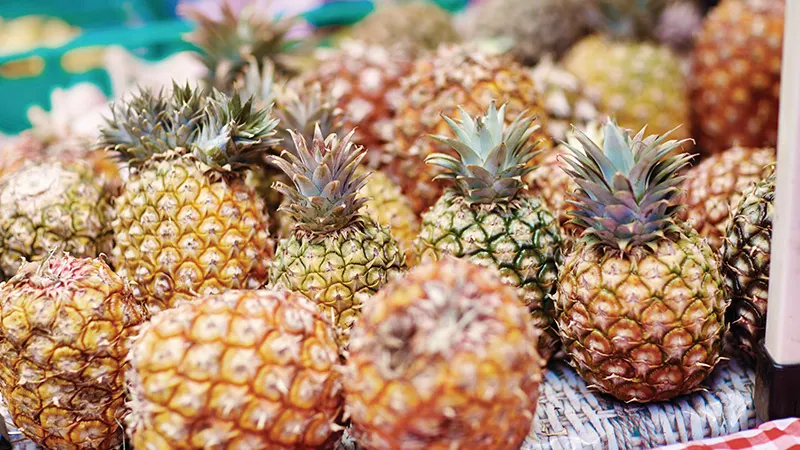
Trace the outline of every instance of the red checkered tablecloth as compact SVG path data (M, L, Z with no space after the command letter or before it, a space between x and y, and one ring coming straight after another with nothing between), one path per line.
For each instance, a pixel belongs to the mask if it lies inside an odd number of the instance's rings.
M755 429L726 436L683 444L661 447L661 450L742 450L748 449L757 450L779 450L800 449L800 419L794 418L764 423Z

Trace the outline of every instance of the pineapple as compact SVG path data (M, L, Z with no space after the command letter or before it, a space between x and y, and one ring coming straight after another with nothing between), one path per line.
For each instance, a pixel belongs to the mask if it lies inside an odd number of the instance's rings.
M352 421L352 433L361 446L372 449L518 449L531 427L539 393L543 361L537 353L535 343L540 332L530 323L526 308L520 306L515 290L504 284L494 272L462 260L447 257L437 262L417 266L402 279L390 283L365 305L364 313L353 332L344 381L347 413Z
M0 187L0 274L5 279L13 276L25 260L38 261L46 257L54 250L68 252L77 257L95 257L110 252L113 246L113 234L111 226L113 215L111 197L102 180L96 179L90 165L76 161L72 163L46 162L27 162L20 169L5 176Z
M510 39L512 44L511 50L517 60L526 64L534 64L547 55L557 58L562 55L589 30L585 12L585 0L486 0L467 12L468 18L465 34L475 39L491 38Z
M419 54L429 50L435 50L439 45L459 41L459 36L448 13L435 3L428 0L379 0L374 11L354 26L351 34L352 38L371 44L384 47L389 47L398 45L411 54Z
M314 67L302 75L299 80L305 87L319 82L325 92L330 92L337 100L337 105L344 113L344 126L348 129L356 128L355 142L367 148L368 152L367 158L371 167L378 167L381 162L386 162L387 157L383 152L383 146L391 140L394 111L398 102L401 80L411 69L411 61L405 53L395 48L386 48L352 40L344 40L337 50L322 49L317 52L317 62Z
M319 126L323 137L333 133L339 134L343 130L341 110L334 107L334 102L330 95L323 95L319 83L299 94L290 87L276 110L275 116L280 120L281 131L279 135L283 140L282 146L297 156L297 151L288 130L299 133L307 142L313 142L315 127ZM411 263L414 257L412 244L419 231L419 221L410 204L409 200L402 195L398 186L384 174L379 171L372 173L367 180L366 184L359 192L359 196L366 199L362 212L384 227L389 228L406 253L407 262ZM279 233L281 237L291 236L291 228L294 222L290 216L279 214L280 229ZM280 177L270 177L274 180L288 181L285 175L276 168L271 169L280 172ZM363 173L363 167L355 175ZM304 95L302 100L297 95Z
M775 174L773 172L763 180L745 191L741 200L735 208L732 219L727 230L727 237L722 246L723 273L733 301L726 315L731 327L731 333L736 347L751 356L755 355L758 343L764 337L767 309L772 229L772 222L774 214Z
M421 226L420 221L413 209L410 200L402 194L399 186L395 183L384 173L380 171L375 171L367 178L365 186L359 192L358 196L366 200L363 207L363 213L382 226L389 229L406 255L406 262L409 267L416 263L416 254L414 246L414 242L420 231Z
M765 178L771 169L768 167L776 161L776 151L772 148L749 148L735 147L722 153L711 156L688 171L684 188L686 192L686 215L681 217L696 229L709 243L715 251L720 249L731 215L731 211L737 204L744 190L751 185Z
M615 40L605 36L593 35L582 40L572 48L563 60L564 67L576 76L583 83L590 95L598 98L603 111L616 117L620 125L626 128L639 129L646 124L652 133L662 134L670 130L676 124L689 124L689 104L685 79L679 58L667 47L648 42L640 42L629 40ZM676 137L682 138L689 137L688 125L677 130Z
M758 147L774 147L777 142L781 66L785 2L774 0L724 0L707 15L695 47L691 89L691 104L699 149L708 154L720 152L733 146Z
M131 350L130 367L127 377L132 409L126 424L134 447L138 449L199 450L206 449L330 449L343 428L336 423L342 410L343 396L338 351L330 323L301 295L281 290L234 291L202 297L156 314L142 330Z
M242 74L252 58L260 64L266 61L272 62L279 76L288 77L296 75L299 70L298 63L295 57L297 53L288 51L295 44L289 41L287 36L296 23L295 17L284 17L274 18L272 12L258 0L247 0L245 6L238 10L228 1L221 2L219 16L210 15L203 10L202 6L182 5L181 14L197 23L195 30L186 35L185 39L194 44L202 50L202 61L208 69L207 80L208 85L230 94L232 86Z
M455 187L448 189L435 205L422 215L422 230L416 243L421 262L434 261L446 255L462 257L497 270L506 283L519 289L519 297L533 315L533 324L544 331L538 342L538 351L546 361L557 347L558 339L553 326L553 311L550 296L554 291L560 260L561 233L558 221L539 198L526 195L523 177L532 170L531 161L535 154L529 137L538 130L530 116L520 115L506 128L505 105L498 111L493 102L484 115L474 118L462 109L460 123L444 116L456 139L440 135L435 138L456 150L458 157L437 153L428 156L426 162L442 167L445 171L438 177L455 180Z
M532 72L536 87L539 91L548 120L546 131L550 138L557 142L568 139L571 125L583 129L591 122L600 119L598 99L591 96L586 90L578 78L553 61L551 57L545 57L534 68Z
M693 230L675 218L679 205L681 177L675 174L692 158L687 154L670 154L683 143L667 139L667 135L644 137L644 129L633 137L611 120L605 127L603 149L581 134L577 135L583 149L572 149L568 170L581 188L573 195L575 224L584 229L581 239L568 254L561 269L556 304L559 332L572 364L588 385L626 402L647 402L662 401L697 390L719 361L726 324L723 318L728 304L717 258L710 246Z
M432 180L441 172L438 168L425 164L425 158L430 154L452 152L448 145L428 139L429 134L446 135L450 131L439 114L454 115L460 105L470 114L479 114L487 109L492 101L507 103L508 116L516 116L526 108L538 117L543 127L531 136L532 140L546 139L545 129L547 124L542 103L530 71L501 55L489 55L469 45L461 46L443 46L438 51L416 61L412 71L404 80L393 128L393 141L386 147L388 159L382 162L382 167L402 189L412 202L416 212L420 214L433 205L442 193L442 187Z
M246 184L247 169L261 160L265 151L278 143L273 138L277 121L271 117L268 110L255 108L250 101L243 103L238 96L230 98L218 91L206 91L175 86L170 94L142 91L125 102L115 105L113 117L102 131L101 147L114 151L130 166L131 173L116 204L116 219L113 224L116 243L111 257L119 274L132 282L135 295L156 310L172 307L179 300L230 289L257 288L268 280L268 263L272 259L273 245L268 232L269 221L260 198L253 187Z
M119 422L126 412L123 374L128 366L127 353L137 326L146 320L145 307L135 300L123 280L99 259L79 259L66 255L54 255L41 262L24 264L12 279L0 285L0 391L5 399L12 419L25 436L44 448L55 449L117 450L123 443L123 430Z
M357 316L363 301L378 290L388 280L406 268L404 254L390 231L359 211L367 200L357 195L366 183L367 174L355 175L365 152L363 148L352 143L353 131L340 140L335 133L324 138L318 125L310 148L305 138L291 131L296 154L285 150L280 157L269 156L268 161L283 171L293 183L293 188L279 181L272 185L288 199L281 208L294 222L290 236L280 240L271 269L270 281L273 286L280 286L301 293L313 301L333 319L339 342L346 347L350 327Z

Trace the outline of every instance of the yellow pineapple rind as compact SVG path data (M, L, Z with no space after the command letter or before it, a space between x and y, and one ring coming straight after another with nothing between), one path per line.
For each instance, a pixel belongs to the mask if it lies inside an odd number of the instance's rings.
M346 411L352 421L352 433L359 444L371 449L429 448L434 449L471 448L518 449L531 427L539 393L543 363L535 347L539 332L532 324L514 289L504 284L494 272L474 264L448 257L436 263L416 266L402 279L397 280L383 289L365 305L363 315L353 331L345 377Z
M599 99L601 110L615 117L621 127L638 130L646 125L648 133L661 135L682 124L672 135L672 139L683 139L690 136L690 114L688 94L685 77L681 71L679 58L667 47L649 43L617 42L598 35L593 35L582 40L573 47L563 60L564 67L573 74L583 83L588 94Z
M135 448L166 450L200 450L212 447L289 450L331 449L342 429L337 423L341 414L343 399L338 351L332 327L310 302L298 294L277 290L229 291L223 294L199 298L158 314L144 327L131 352L131 369L128 374L133 412L126 423Z
M203 164L179 152L174 152L166 158L154 160L132 175L116 205L117 217L113 225L116 241L112 256L119 274L131 281L134 293L156 311L174 306L179 300L235 289L256 289L268 281L268 263L272 260L274 242L269 238L268 221L262 201L253 188L246 185L243 176L217 177Z
M97 259L77 259L67 256L54 255L39 268L39 263L26 263L14 278L0 286L0 390L16 427L28 438L47 449L106 450L118 449L123 443L123 431L120 421L128 411L125 405L124 372L128 366L127 352L137 326L147 319L144 306L134 299L124 282L103 262Z
M362 216L361 221L336 231L323 235L307 234L296 228L290 237L281 240L275 252L275 258L270 269L270 283L302 294L314 302L333 323L337 332L337 338L342 346L346 346L351 326L360 314L361 305L388 281L405 271L406 267L404 252L389 230Z
M720 250L731 216L732 210L738 203L745 189L766 177L770 170L769 166L776 161L776 152L774 148L751 148L735 147L722 153L711 156L687 172L684 188L686 192L685 211L681 218L694 227L703 237L707 238L713 250Z
M567 258L561 272L556 303L557 319L562 341L575 369L591 387L627 402L649 402L666 400L697 390L719 361L726 327L724 316L729 302L720 272L718 260L711 248L691 229L654 242L652 250L643 246L633 248L625 256L618 251L579 242Z

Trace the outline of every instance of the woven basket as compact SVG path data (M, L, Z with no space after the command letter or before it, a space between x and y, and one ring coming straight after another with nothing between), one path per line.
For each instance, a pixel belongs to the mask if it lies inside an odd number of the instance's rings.
M565 363L559 362L551 364L546 372L534 425L521 450L561 449L642 449L727 435L757 426L753 400L754 370L734 361L720 364L705 384L705 390L667 402L645 405L626 404L592 392L578 375ZM2 409L15 450L28 450L39 449L34 444L22 438ZM351 439L345 436L338 450L362 450Z
M591 391L573 369L563 362L551 363L546 372L533 428L520 450L557 449L601 449L606 450L650 448L731 434L757 426L753 397L755 371L733 360L719 365L704 385L705 390L667 402L645 405L626 404ZM346 436L339 450L363 450Z

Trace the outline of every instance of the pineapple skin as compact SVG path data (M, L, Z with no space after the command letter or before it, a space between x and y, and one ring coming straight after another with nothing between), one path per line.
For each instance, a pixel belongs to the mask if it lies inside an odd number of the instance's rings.
M689 138L689 103L686 79L681 71L679 58L667 47L648 43L614 42L598 35L594 35L583 39L571 49L562 62L565 68L576 76L585 86L589 95L599 99L601 109L616 118L620 126L638 130L646 125L649 134L664 134L678 125L684 125L673 133L673 139Z
M368 198L361 211L383 227L390 229L391 233L405 253L407 266L413 266L416 260L414 241L419 234L421 227L420 221L414 211L410 202L402 193L399 186L392 181L387 175L380 171L375 171L370 175L364 188L359 192L359 196Z
M314 302L333 323L337 333L337 340L342 347L347 346L351 326L360 314L360 309L364 301L374 294L388 281L406 270L404 253L388 229L378 225L369 218L362 216L361 221L336 231L323 235L308 234L296 229L290 237L281 240L276 250L274 260L270 270L270 284L298 292Z
M572 365L589 385L622 401L643 403L667 400L697 390L701 382L709 375L720 358L726 325L724 317L728 302L717 259L711 248L691 229L654 242L652 251L646 247L635 247L626 255L598 247L589 247L581 241L575 247L561 270L556 307L560 335Z
M133 298L124 281L99 259L81 259L59 255L42 262L44 270L40 273L39 263L26 263L12 279L0 286L0 388L14 423L27 437L45 448L98 450L117 449L123 444L124 433L119 421L127 412L124 388L124 372L128 366L127 353L137 327L147 319L144 306Z
M732 300L727 316L731 328L730 332L735 348L754 358L758 343L764 336L766 321L769 281L770 255L774 209L775 177L770 176L746 191L735 209L722 249L723 272Z
M117 217L113 224L116 242L111 256L119 275L131 281L134 293L156 311L171 307L181 300L231 289L256 289L268 281L268 263L272 259L274 244L269 236L268 221L263 202L243 178L235 175L224 178L209 173L209 167L189 156L176 151L163 158L157 158L138 171L132 174L116 204Z
M696 43L692 65L691 102L694 127L699 149L706 154L717 153L734 146L756 147L775 146L777 142L784 13L784 2L777 1L767 2L724 0L708 14Z
M538 352L547 361L557 349L559 342L555 329L553 304L550 296L554 294L558 275L558 267L561 263L561 232L557 220L539 198L521 196L508 206L494 205L470 205L452 189L448 189L436 204L422 216L422 228L416 246L421 263L436 261L447 255L463 258L486 267L495 268L505 283L518 289L520 299L532 315L532 323L543 332L538 339Z
M4 278L13 276L24 260L38 261L48 256L52 251L67 252L76 257L95 257L103 253L108 254L113 246L113 235L110 224L113 217L113 209L110 196L101 180L96 179L91 167L78 162L66 164L55 162L27 163L15 172L5 176L0 187L0 269Z
M343 400L338 352L332 327L313 305L300 295L281 290L258 290L254 291L235 291L199 298L158 314L143 329L131 351L131 368L127 375L134 410L128 418L128 428L134 448L165 450L198 450L212 448L243 448L289 450L307 450L331 447L342 429L334 422L339 418Z
M344 112L342 129L356 129L355 142L368 149L367 158L371 167L377 167L383 162L389 162L382 149L391 138L392 122L399 95L401 79L408 73L411 67L411 60L404 52L375 45L370 45L360 41L345 40L336 51L318 52L317 61L312 69L303 74L296 82L301 84L301 91L317 82L337 99L337 106Z
M430 138L430 134L452 136L452 132L440 115L456 116L459 105L472 116L485 111L493 100L498 104L507 103L506 126L526 108L531 115L536 115L543 128L532 135L533 140L549 141L546 134L547 120L539 94L529 70L504 57L487 55L470 46L441 46L438 51L416 61L410 74L403 79L400 99L392 133L393 141L385 147L390 159L382 168L401 188L404 194L410 199L417 214L421 214L436 202L443 191L442 185L432 179L441 172L440 168L428 165L424 161L427 156L434 153L455 154L448 146Z
M347 413L351 419L353 436L363 447L378 450L419 448L434 449L518 449L529 432L538 398L543 362L534 348L540 332L532 324L514 289L508 286L492 271L466 261L448 257L436 263L417 266L404 277L391 283L365 304L364 313L353 332L344 381Z
M777 152L772 148L749 148L735 147L722 153L711 156L688 171L685 187L686 193L686 205L685 214L682 218L696 229L709 243L715 251L720 250L731 216L731 211L737 204L744 190L767 176L770 170L769 165L775 162Z

